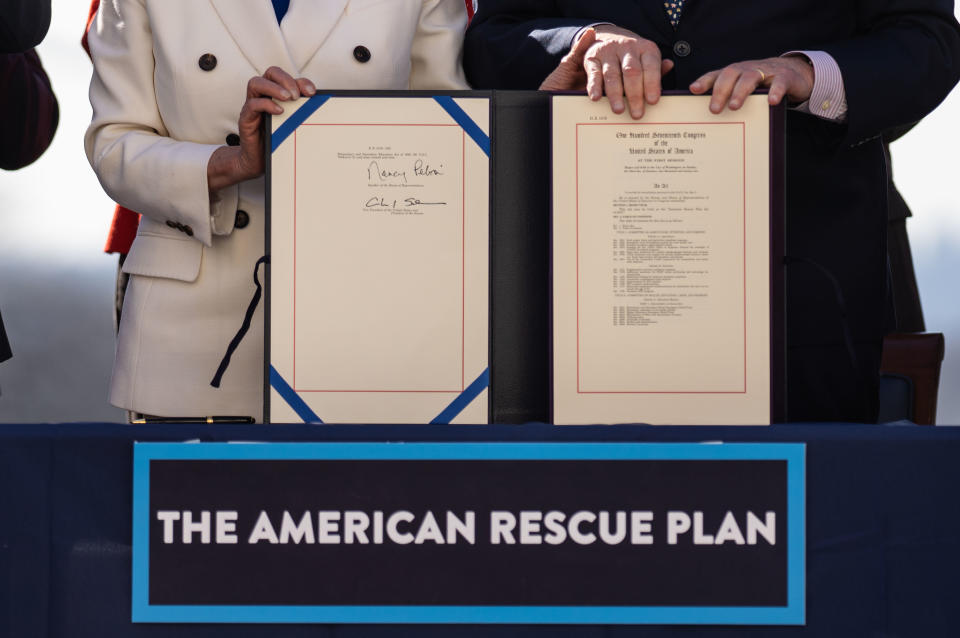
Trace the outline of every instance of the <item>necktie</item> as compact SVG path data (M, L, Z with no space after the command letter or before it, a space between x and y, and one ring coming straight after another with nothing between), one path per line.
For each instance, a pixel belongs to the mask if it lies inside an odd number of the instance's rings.
M276 15L278 23L280 22L286 13L289 7L290 0L272 0L272 2Z
M671 23L674 28L678 26L683 5L685 0L666 0L664 3L665 10Z

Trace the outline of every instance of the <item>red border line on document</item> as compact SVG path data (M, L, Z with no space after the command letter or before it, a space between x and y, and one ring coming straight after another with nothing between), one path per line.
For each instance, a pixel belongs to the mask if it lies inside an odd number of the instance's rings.
M461 165L462 177L461 185L462 197L461 220L461 385L459 389L439 390L393 390L371 389L299 389L296 384L296 274L297 266L296 255L297 183L296 178L297 168L297 131L294 131L294 269L293 363L294 367L292 378L294 392L300 393L379 393L402 394L446 394L461 393L465 388L465 255L466 248L465 209L466 159L466 132L462 133L462 161ZM337 127L396 127L403 126L459 128L458 124L362 123L323 123L321 124L304 124L300 126Z
M674 395L697 394L722 395L747 394L747 332L746 267L747 254L746 247L746 147L745 121L738 122L658 122L654 123L634 122L576 122L576 169L575 173L576 185L576 211L575 215L576 227L576 376L577 394L653 394ZM686 391L613 391L595 390L587 391L581 389L580 350L580 263L579 240L580 218L579 214L580 204L580 196L579 192L580 178L579 172L580 158L579 142L581 126L631 126L696 125L732 125L737 124L741 126L743 167L742 171L743 185L743 207L741 221L743 233L743 261L741 265L743 276L743 321L744 349L743 390L727 391L694 390Z

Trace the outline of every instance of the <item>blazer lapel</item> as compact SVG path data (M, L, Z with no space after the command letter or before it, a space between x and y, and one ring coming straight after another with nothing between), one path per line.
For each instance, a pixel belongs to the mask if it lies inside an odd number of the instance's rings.
M267 0L209 0L232 37L249 62L255 67L258 73L263 74L269 66L276 65L295 76L299 75L299 68L291 57L276 19L272 3ZM293 0L292 5L298 4Z
M289 10L282 22L281 29L291 56L298 70L304 69L319 49L342 16L348 0L291 0ZM264 5L270 5L264 0Z

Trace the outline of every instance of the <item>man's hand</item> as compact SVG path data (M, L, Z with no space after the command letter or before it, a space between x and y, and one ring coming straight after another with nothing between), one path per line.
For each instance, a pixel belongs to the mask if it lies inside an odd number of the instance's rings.
M248 83L246 100L238 118L239 147L219 147L210 158L207 169L209 190L213 192L240 182L258 177L264 173L264 142L261 130L261 120L264 113L278 115L283 113L283 108L276 102L297 100L302 96L314 96L317 88L306 78L295 79L279 67L270 67L263 75L251 78Z
M720 113L727 106L732 110L738 110L750 94L760 87L769 87L768 101L772 105L779 105L785 96L795 103L801 103L809 100L814 84L814 69L802 56L788 56L741 62L707 73L699 78L690 85L691 92L695 94L704 94L712 90L712 97L709 109L715 114Z
M596 42L596 31L592 28L588 28L574 44L568 54L564 56L555 70L543 81L538 89L546 91L567 91L586 90L586 73L583 67L584 59L588 50Z
M657 45L628 30L611 25L600 25L586 30L557 68L541 85L542 90L586 90L592 100L597 101L605 94L608 98L614 113L623 113L625 109L624 96L633 119L639 119L644 115L645 104L654 104L659 100L661 92L661 76L673 69L673 61L662 60Z

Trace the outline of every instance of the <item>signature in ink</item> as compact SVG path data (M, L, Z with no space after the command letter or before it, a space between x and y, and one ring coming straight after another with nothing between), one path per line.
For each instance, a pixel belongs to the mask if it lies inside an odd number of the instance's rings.
M442 205L446 205L446 202L425 202L413 197L409 197L404 200L407 207L422 205L425 206Z
M419 159L415 161L413 170L415 175L427 177L434 176L441 176L445 174L439 170L434 168L427 164L423 160ZM441 170L443 167L441 164L440 166Z
M406 171L392 170L386 170L380 167L377 161L372 161L367 167L368 180L372 180L375 178L382 182L399 180L407 184L407 175Z

